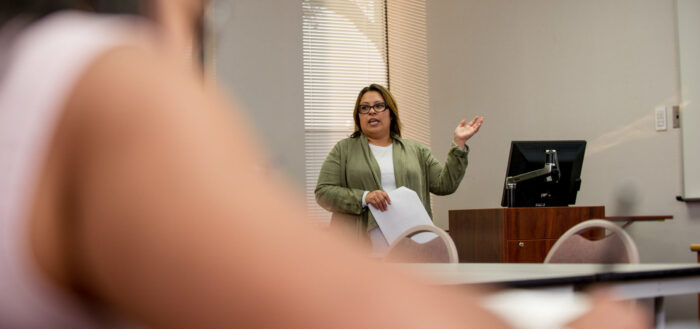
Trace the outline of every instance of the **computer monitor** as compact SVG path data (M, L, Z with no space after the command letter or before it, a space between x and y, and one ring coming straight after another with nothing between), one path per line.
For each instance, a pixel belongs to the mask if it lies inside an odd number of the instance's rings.
M586 141L577 140L569 141L512 141L511 146L506 177L511 177L545 168L546 150L556 150L558 162L559 180L553 180L546 175L517 182L512 194L513 201L511 207L566 206L575 204L577 193L580 189L581 183L580 177L585 149ZM501 206L509 206L509 188L504 184Z

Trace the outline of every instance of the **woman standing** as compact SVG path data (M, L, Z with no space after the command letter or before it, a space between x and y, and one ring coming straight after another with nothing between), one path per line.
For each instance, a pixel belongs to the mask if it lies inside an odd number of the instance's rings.
M427 147L417 142L401 138L401 125L397 104L390 92L382 86L373 84L362 89L357 98L354 111L355 131L351 136L338 142L331 151L322 167L315 192L317 202L326 209L333 212L331 225L349 230L360 240L369 237L374 252L380 253L386 249L388 245L367 206L369 204L383 211L391 201L386 192L405 186L416 192L420 198L427 212L431 214L429 193L440 195L448 195L456 190L464 175L467 165L468 148L465 142L477 133L483 122L483 117L476 117L468 123L464 120L455 128L453 144L444 165L438 162Z

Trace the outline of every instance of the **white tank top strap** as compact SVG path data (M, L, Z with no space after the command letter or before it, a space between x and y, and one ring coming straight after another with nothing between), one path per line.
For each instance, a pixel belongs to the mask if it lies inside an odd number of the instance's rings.
M28 225L29 214L39 175L62 108L80 76L96 58L117 46L138 43L133 34L137 19L132 17L103 16L76 12L60 12L49 16L27 27L12 43L10 49L2 49L5 66L0 72L0 279L0 328L102 328L110 326L89 312L78 302L49 283L41 274L36 264L29 244Z

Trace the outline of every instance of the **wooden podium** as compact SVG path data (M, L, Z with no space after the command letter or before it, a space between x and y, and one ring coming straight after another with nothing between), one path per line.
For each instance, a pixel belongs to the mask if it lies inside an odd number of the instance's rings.
M597 218L605 218L605 211L604 206L578 206L574 207L540 207L449 210L449 232L457 248L460 262L505 263L542 263L549 250L559 237L570 228L582 221Z

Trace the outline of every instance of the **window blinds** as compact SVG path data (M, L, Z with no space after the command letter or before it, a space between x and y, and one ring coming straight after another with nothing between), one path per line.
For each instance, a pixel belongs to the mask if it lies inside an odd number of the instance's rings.
M384 0L303 0L303 54L304 76L304 100L306 195L310 218L318 220L330 219L330 214L315 203L314 191L321 166L332 147L341 139L347 137L354 130L353 109L357 95L362 88L372 83L377 83L387 86L387 59L386 6Z
M428 61L426 15L426 5L425 0L387 0L387 18L389 79L391 86L391 93L397 101L401 120L403 125L402 136L430 146L430 117L428 83Z

